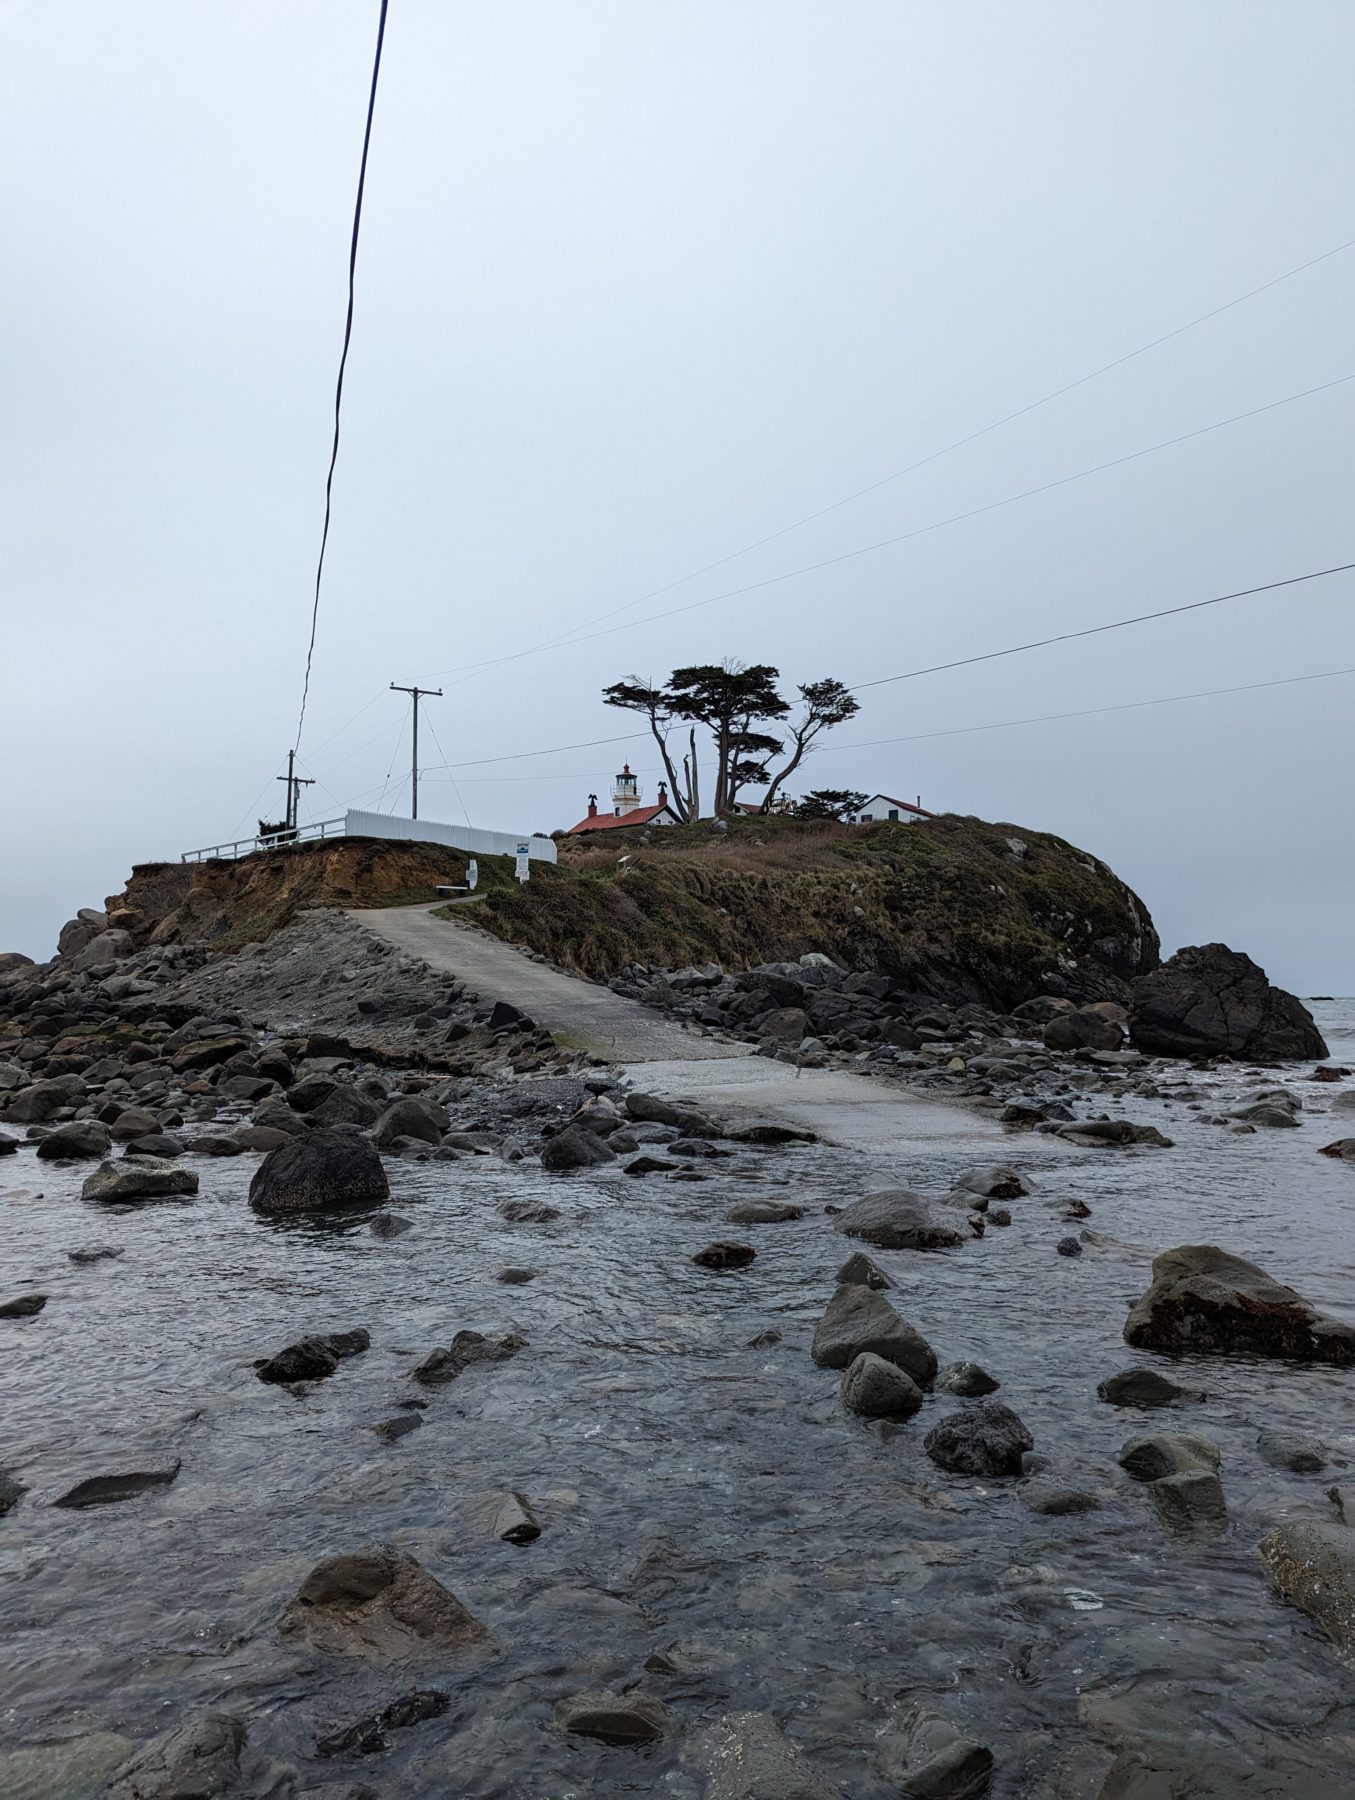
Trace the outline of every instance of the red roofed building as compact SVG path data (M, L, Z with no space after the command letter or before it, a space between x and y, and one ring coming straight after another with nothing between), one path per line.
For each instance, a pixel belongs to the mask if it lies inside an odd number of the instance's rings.
M638 782L627 763L615 778L612 791L613 811L600 813L596 794L589 796L588 814L568 831L567 835L628 827L675 825L682 822L668 800L666 784L659 782L657 803L649 807L642 804Z

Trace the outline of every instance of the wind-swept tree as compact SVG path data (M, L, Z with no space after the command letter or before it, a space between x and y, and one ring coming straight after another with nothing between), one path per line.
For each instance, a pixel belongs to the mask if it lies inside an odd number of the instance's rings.
M851 718L860 710L859 703L841 682L832 677L799 686L802 705L799 719L790 726L792 752L786 763L772 779L763 800L762 811L769 814L781 786L797 769L814 741L825 731Z
M610 706L634 712L646 718L663 760L672 808L685 823L699 818L699 780L694 726L689 733L689 747L682 757L683 779L679 781L667 740L677 711L673 694L633 675L628 680L616 683L602 690L604 703Z
M746 742L758 724L784 717L790 709L775 687L779 672L769 665L745 665L731 660L719 665L698 665L675 670L669 680L673 710L685 720L706 725L715 743L715 789L712 806L717 817L729 812L732 804L731 771L740 754L740 744Z
M855 818L865 804L868 797L865 792L852 790L814 790L803 796L794 806L794 817L807 820L835 820L845 823Z

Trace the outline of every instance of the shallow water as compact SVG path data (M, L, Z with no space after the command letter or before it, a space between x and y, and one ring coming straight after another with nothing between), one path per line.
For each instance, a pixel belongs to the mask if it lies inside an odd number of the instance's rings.
M1349 1671L1321 1634L1270 1594L1254 1545L1283 1516L1332 1514L1323 1491L1355 1461L1352 1373L1203 1358L1169 1370L1210 1396L1190 1411L1147 1415L1098 1404L1095 1382L1136 1360L1119 1335L1157 1249L1209 1240L1257 1260L1322 1306L1355 1317L1355 1169L1315 1154L1355 1124L1323 1116L1338 1087L1308 1083L1301 1067L1282 1077L1306 1104L1302 1129L1232 1137L1180 1102L1127 1101L1123 1112L1166 1129L1175 1150L1082 1151L1044 1137L928 1138L903 1159L813 1147L738 1153L702 1183L546 1174L488 1158L390 1167L393 1206L416 1224L402 1239L375 1241L361 1218L327 1228L261 1222L243 1199L253 1159L197 1159L199 1196L111 1211L78 1200L84 1168L51 1169L24 1153L0 1165L8 1228L3 1291L50 1294L41 1316L0 1323L1 1463L30 1489L0 1528L6 1628L0 1650L0 1733L7 1748L108 1731L139 1741L205 1705L244 1711L255 1744L302 1771L301 1787L350 1774L393 1796L700 1795L695 1732L727 1710L766 1709L857 1800L892 1796L890 1728L915 1700L931 1702L996 1751L998 1796L1093 1796L1116 1745L1156 1741L1314 1773L1276 1791L1309 1792L1351 1767L1355 1728ZM1100 1494L1104 1511L1057 1520L1024 1511L1019 1485L946 1476L922 1454L924 1433L956 1401L936 1396L907 1426L878 1428L849 1417L807 1346L849 1246L822 1211L869 1186L898 1181L939 1197L963 1165L1009 1161L1033 1180L1012 1224L949 1254L880 1253L899 1309L948 1360L982 1361L1062 1479ZM320 1558L389 1541L415 1555L495 1632L493 1658L380 1667L322 1657L279 1638L276 1617ZM1231 1528L1214 1543L1171 1539L1115 1455L1140 1429L1199 1430L1220 1443ZM637 1687L670 1706L674 1730L650 1750L609 1749L559 1734L553 1703L583 1689ZM446 1716L394 1735L387 1755L316 1763L313 1740L416 1682L452 1693ZM308 1329L369 1328L374 1346L301 1398L257 1381L251 1364ZM436 1391L409 1382L411 1363L463 1327L523 1333L530 1347ZM85 1475L173 1462L184 1467L166 1492L79 1513L49 1503ZM474 1498L505 1486L528 1495L544 1535L521 1549L478 1534ZM1330 1471L1306 1478L1269 1469L1253 1446L1267 1424L1316 1434L1334 1453ZM722 1224L730 1203L765 1191L807 1205L802 1221L750 1229ZM690 1264L692 1252L721 1235L757 1244L750 1270L715 1276ZM427 1397L422 1427L392 1446L367 1430L405 1397ZM565 1216L547 1226L507 1225L495 1202L543 1193ZM1355 1056L1355 1007L1316 1005L1336 1057ZM1081 1259L1055 1256L1073 1195L1093 1207ZM88 1242L123 1246L120 1260L76 1268L65 1251ZM45 1800L92 1791L48 1773L26 1791ZM541 1271L528 1287L500 1286L494 1272L511 1264ZM677 1673L645 1671L662 1651ZM1244 1076L1209 1081L1230 1097ZM770 1325L781 1343L748 1347Z

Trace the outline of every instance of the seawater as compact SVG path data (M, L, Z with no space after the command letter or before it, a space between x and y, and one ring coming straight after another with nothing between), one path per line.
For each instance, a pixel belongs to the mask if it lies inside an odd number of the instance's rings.
M854 1800L897 1794L890 1735L911 1704L930 1704L995 1750L998 1796L1093 1796L1113 1750L1129 1744L1289 1771L1274 1792L1339 1793L1355 1744L1350 1672L1318 1630L1271 1594L1255 1545L1281 1519L1332 1516L1331 1484L1355 1500L1353 1374L1242 1358L1163 1362L1128 1351L1121 1327L1159 1249L1211 1241L1256 1260L1325 1308L1355 1319L1355 1168L1316 1154L1355 1119L1326 1112L1335 1093L1301 1066L1273 1073L1305 1101L1302 1127L1234 1137L1207 1119L1247 1091L1248 1072L1168 1071L1166 1099L1091 1104L1162 1127L1174 1150L1093 1151L994 1129L989 1147L934 1137L886 1160L824 1146L740 1152L695 1183L594 1173L560 1179L488 1158L390 1166L393 1207L415 1223L402 1239L375 1241L361 1218L329 1226L266 1224L247 1210L250 1160L200 1160L196 1198L107 1211L79 1200L85 1167L46 1167L25 1152L0 1164L6 1231L3 1290L51 1296L37 1319L0 1322L1 1465L30 1489L1 1526L0 1734L9 1749L113 1732L137 1742L205 1707L243 1712L256 1745L299 1770L299 1787L347 1776L403 1799L702 1794L697 1733L728 1710L766 1709ZM1029 1426L1052 1479L1095 1491L1103 1510L1058 1520L1026 1512L1019 1485L946 1476L922 1452L924 1433L955 1402L938 1394L903 1428L871 1426L842 1411L835 1374L814 1368L808 1342L848 1250L825 1208L891 1182L939 1197L974 1160L1010 1162L1033 1183L1011 1224L947 1254L880 1253L899 1309L948 1360L979 1360ZM318 1656L278 1635L277 1617L307 1570L325 1556L384 1543L412 1553L493 1630L498 1653L469 1665L435 1656L392 1667ZM1220 1444L1230 1529L1215 1541L1173 1539L1115 1460L1123 1441L1143 1429L1200 1431ZM665 1701L674 1730L651 1749L615 1749L561 1736L552 1708L579 1690L634 1688ZM313 1759L314 1739L417 1684L450 1692L447 1715L393 1736L389 1753L338 1765ZM368 1328L373 1347L302 1396L258 1382L252 1364L304 1330ZM464 1327L524 1335L522 1353L426 1394L408 1376L414 1361ZM1190 1411L1139 1415L1098 1403L1096 1381L1134 1362L1154 1362L1209 1397ZM183 1470L166 1492L81 1513L50 1505L76 1479L178 1460ZM523 1548L482 1536L474 1520L477 1496L506 1486L528 1496L544 1534ZM1260 1461L1254 1440L1269 1425L1321 1437L1332 1459L1322 1476L1289 1476ZM0 1790L41 1800L78 1800L99 1782L29 1774L0 1762ZM732 1202L762 1194L804 1205L801 1221L753 1229L723 1223ZM755 1243L758 1259L740 1274L710 1275L689 1258L717 1236ZM1355 1059L1355 1002L1314 1004L1336 1062ZM411 1396L430 1400L420 1429L390 1446L367 1429ZM546 1226L506 1224L497 1201L546 1197L563 1215ZM77 1268L65 1253L88 1242L121 1247L118 1260ZM509 1264L540 1271L524 1288L495 1282ZM1080 1259L1056 1256L1059 1237L1087 1233ZM1074 1196L1093 1208L1081 1228L1063 1216Z

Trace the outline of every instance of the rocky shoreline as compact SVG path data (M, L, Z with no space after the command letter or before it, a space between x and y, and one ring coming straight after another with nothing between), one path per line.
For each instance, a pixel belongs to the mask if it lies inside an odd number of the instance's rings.
M87 1730L24 1733L4 1791L73 1799L107 1791L123 1799L662 1791L719 1800L990 1793L1104 1800L1232 1793L1243 1769L1263 1793L1343 1792L1339 1714L1324 1685L1355 1641L1355 1556L1338 1485L1352 1444L1287 1413L1304 1369L1337 1384L1355 1355L1355 1332L1244 1256L1174 1234L1109 1324L1150 1362L1091 1370L1092 1385L1071 1409L1057 1368L1057 1324L1029 1318L1037 1283L1114 1284L1127 1195L1160 1189L1184 1142L1242 1159L1303 1138L1304 1118L1355 1111L1355 1087L1330 1063L1284 1073L1252 1061L1191 1064L1126 1046L1134 998L1081 1007L1056 994L1002 1014L902 1005L879 976L854 976L819 957L730 977L625 977L701 1030L741 1031L796 1067L865 1067L884 1090L958 1101L992 1123L992 1159L963 1162L945 1147L889 1170L810 1138L791 1124L713 1116L563 1050L515 1011L391 952L338 914L308 915L265 941L217 959L184 945L138 948L93 918L46 967L0 974L0 1174L14 1217L52 1185L52 1254L159 1307L195 1212L265 1284L236 1305L250 1317L224 1366L218 1349L196 1350L186 1418L138 1464L105 1451L76 1479L60 1434L31 1421L43 1354L95 1291L70 1280L0 1295L1 1329L16 1336L8 1387L34 1442L52 1438L50 1460L0 1455L3 1528L43 1546L51 1519L82 1519L81 1556L138 1516L168 1523L204 1503L233 1420L251 1418L269 1391L339 1434L302 1450L259 1413L279 1469L325 1467L357 1421L359 1390L371 1449L365 1459L426 1454L462 1520L454 1550L389 1463L360 1459L360 1484L319 1533L291 1505L284 1571L225 1629L226 1693L187 1692L180 1676L126 1737L97 1710ZM1165 1738L1151 1709L1080 1706L1044 1719L1001 1695L1039 1664L1063 1694L1057 1641L1108 1604L1057 1566L1170 1558L1191 1589L1225 1565L1232 1618L1216 1621L1224 1641L1265 1617L1331 1745L1300 1755L1286 1732L1263 1748L1190 1755L1174 1714ZM669 1521L618 1585L597 1567L571 1482L593 1479L584 1434L627 1420L627 1457L660 1465L601 1510L622 1543L650 1515ZM695 1461L708 1407L743 1482L783 1497L740 1524L769 1567L717 1628L720 1597L742 1554L701 1495L718 1477ZM750 1666L740 1608L766 1633L790 1582L825 1647L861 1612L872 1621L866 1658L831 1673L833 1652L796 1650L799 1677ZM502 1594L490 1558L559 1555L548 1577L592 1623L563 1636L516 1573ZM896 1600L943 1580L967 1620L965 1644L931 1604L915 1619ZM549 1295L582 1232L585 1262L569 1277L573 1315ZM458 1294L474 1272L475 1324L437 1295L441 1270ZM194 1409L230 1396L214 1454ZM590 1295L587 1255L603 1270L604 1306ZM71 1241L76 1221L124 1243ZM1266 1384L1261 1428L1242 1392ZM331 1251L362 1273L326 1279ZM719 1385L749 1397L726 1418ZM496 1752L482 1705L509 1735Z

